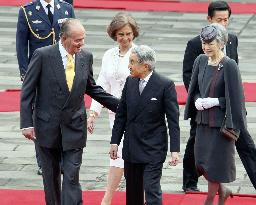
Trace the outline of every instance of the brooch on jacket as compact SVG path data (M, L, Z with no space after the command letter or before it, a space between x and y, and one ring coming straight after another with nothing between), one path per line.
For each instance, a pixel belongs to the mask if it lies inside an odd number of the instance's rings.
M223 64L221 63L219 63L218 67L218 71L219 71L223 68Z

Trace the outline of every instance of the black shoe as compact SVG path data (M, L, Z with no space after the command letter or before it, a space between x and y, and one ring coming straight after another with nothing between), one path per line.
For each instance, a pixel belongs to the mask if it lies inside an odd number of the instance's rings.
M200 190L196 187L185 187L187 188L182 187L182 189L183 189L185 193L190 192L200 192Z
M39 167L37 173L37 175L42 175L42 169L43 168Z

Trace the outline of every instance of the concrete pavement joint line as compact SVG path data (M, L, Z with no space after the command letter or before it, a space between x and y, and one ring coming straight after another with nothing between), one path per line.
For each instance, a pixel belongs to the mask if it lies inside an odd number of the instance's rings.
M16 145L13 149L12 151L16 151L16 150L19 146L20 145Z
M252 15L247 21L239 32L237 34L238 39L240 35L243 31L244 31L247 26L249 25L250 21L252 21L255 15L256 14L252 14Z
M23 166L22 164L19 170L20 171L22 171L27 165L25 163Z

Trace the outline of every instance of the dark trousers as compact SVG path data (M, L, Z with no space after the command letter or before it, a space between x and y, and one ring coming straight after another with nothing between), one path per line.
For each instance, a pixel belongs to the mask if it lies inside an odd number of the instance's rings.
M185 190L188 188L197 188L198 178L198 174L195 165L194 151L194 147L196 131L197 124L194 119L191 119L190 122L190 136L187 143L185 150L183 161L183 190Z
M247 173L249 178L255 189L256 189L256 150L255 145L250 134L249 133L247 129L242 129L244 130L241 130L239 138L236 143L236 148L240 158ZM190 133L190 137L187 143L184 155L183 164L183 189L194 187L197 187L198 177L198 175L195 167L194 152L194 147L196 132L196 123L195 121L191 119L190 123L191 127Z
M46 205L82 205L82 192L81 187L79 183L79 172L82 161L82 156L83 150L82 148L65 151L61 149L54 149L38 146L41 159L43 178ZM63 161L63 172L64 170L62 185L61 187L61 169L60 167L61 157Z
M141 164L131 163L127 161L124 161L124 173L126 180L126 205L143 205L144 203L144 190L145 192L145 197L147 204L148 205L162 205L162 193L161 188L160 181L162 174L162 172L163 162L154 164L149 163L147 164Z
M236 148L240 158L247 173L249 178L255 189L256 189L256 150L254 142L252 139L252 138L247 129L242 129L244 130L241 130L239 138L236 143Z
M42 168L41 167L41 160L39 154L38 148L38 144L36 140L34 142L35 146L36 158L37 163L38 167Z

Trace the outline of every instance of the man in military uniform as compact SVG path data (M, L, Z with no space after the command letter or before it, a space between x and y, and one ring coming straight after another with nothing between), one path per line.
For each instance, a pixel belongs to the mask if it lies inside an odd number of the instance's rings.
M28 67L28 65L34 51L38 48L54 44L59 41L60 26L63 21L67 18L75 18L73 7L68 3L62 0L36 0L20 8L19 13L17 26L16 41L16 49L21 79L23 81L25 75ZM41 174L41 170L40 159L37 152L37 145L36 148L36 155L38 167L38 174Z
M28 64L32 55L34 51L38 48L56 43L59 39L60 25L62 21L66 18L75 18L73 7L69 4L64 1L60 0L36 0L20 8L17 25L16 42L16 47L18 62L21 76L22 80L27 70Z

